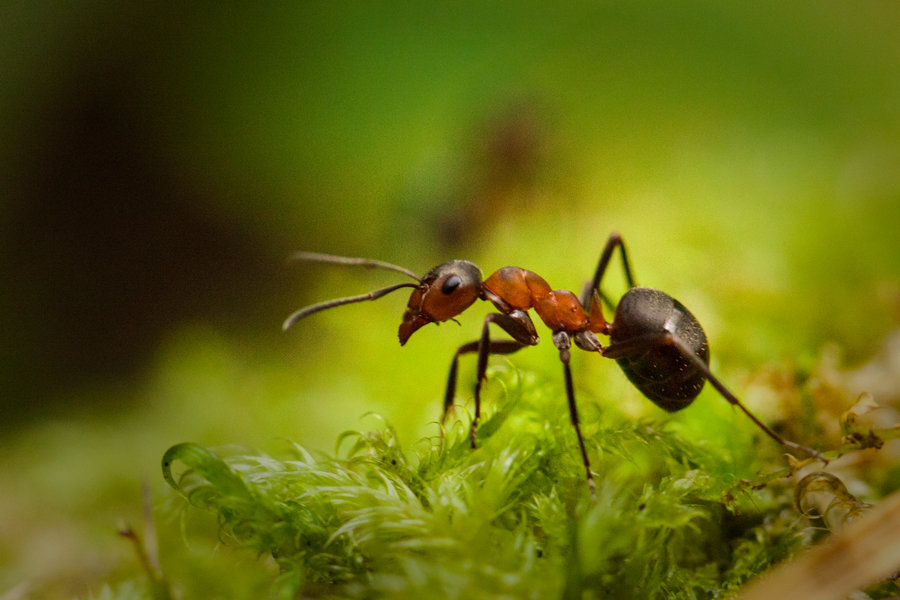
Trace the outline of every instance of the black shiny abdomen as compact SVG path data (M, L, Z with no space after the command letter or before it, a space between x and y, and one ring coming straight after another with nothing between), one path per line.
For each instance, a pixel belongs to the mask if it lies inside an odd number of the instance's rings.
M676 336L705 362L709 363L709 347L706 335L697 319L678 301L661 291L649 288L636 287L629 289L617 305L610 339L613 344L644 338L651 338L657 333L662 340L667 330ZM649 399L666 411L676 411L689 405L702 389L705 382L705 376L673 346L668 344L656 344L637 348L615 359L630 381Z

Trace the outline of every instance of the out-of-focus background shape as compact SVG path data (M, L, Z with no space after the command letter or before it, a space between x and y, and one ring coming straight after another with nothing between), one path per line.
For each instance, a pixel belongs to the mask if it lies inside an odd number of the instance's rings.
M158 463L167 446L183 441L263 447L283 437L329 452L338 432L367 426L363 413L375 410L395 425L408 445L435 433L446 373L454 347L477 336L486 305L473 308L454 323L425 327L402 350L395 337L406 294L318 314L283 335L280 321L300 305L393 284L395 274L284 262L295 249L380 258L422 273L450 258L469 258L488 273L509 263L536 270L554 286L581 290L610 231L624 233L639 282L666 290L692 308L711 336L715 364L736 385L761 367L807 368L832 341L847 367L866 362L900 319L900 4L878 2L755 3L657 2L569 7L477 4L320 3L158 6L96 1L73 4L7 3L0 9L0 271L3 277L0 312L0 594L16 587L43 597L82 597L138 570L129 549L113 535L118 517L140 524L140 482L145 479L165 499ZM663 416L636 394L610 362L579 354L575 366L581 400L632 403L636 414ZM555 349L547 342L515 357L514 364L558 377ZM616 269L609 285L615 294L624 286Z

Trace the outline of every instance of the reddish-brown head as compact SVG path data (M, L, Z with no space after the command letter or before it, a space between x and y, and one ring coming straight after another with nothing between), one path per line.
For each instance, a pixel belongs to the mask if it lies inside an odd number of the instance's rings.
M428 323L445 321L458 315L483 296L481 285L481 273L477 266L466 260L455 260L439 265L430 271L411 295L399 329L399 340L403 346L413 333Z

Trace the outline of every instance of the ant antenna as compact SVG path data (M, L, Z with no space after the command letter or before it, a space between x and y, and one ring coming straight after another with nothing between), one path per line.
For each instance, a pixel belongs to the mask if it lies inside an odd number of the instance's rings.
M409 287L416 288L422 284L422 279L408 269L389 263L372 259L346 257L320 253L301 251L290 256L288 260L297 260L335 264L349 266L360 266L370 269L380 268L401 273L414 279L418 283L402 283L376 290L363 294L320 302L300 309L291 314L283 323L282 329L286 330L302 319L312 314L334 307L365 301L375 300L401 288Z
M313 262L320 262L350 266L360 266L370 269L379 268L398 272L408 276L421 284L423 280L411 271L403 267L382 261L371 259L346 257L315 252L299 251L289 257L289 260L297 260Z
M285 331L291 327L300 320L314 313L334 307L369 300L375 300L382 297L387 294L402 288L407 287L417 288L419 285L412 283L401 283L381 289L355 296L340 298L322 302L300 309L289 316L283 323L282 328Z

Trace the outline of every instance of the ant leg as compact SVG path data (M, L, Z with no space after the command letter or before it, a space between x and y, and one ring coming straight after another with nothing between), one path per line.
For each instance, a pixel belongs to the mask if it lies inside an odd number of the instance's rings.
M711 371L706 363L686 346L677 336L669 334L672 344L699 369L710 383L728 402L737 407L757 425L769 437L784 447L807 454L827 464L828 460L820 452L784 438L773 431L768 427L746 408L740 401Z
M480 415L481 400L480 396L482 384L486 379L486 373L488 358L490 351L489 324L495 323L511 336L520 346L535 345L540 341L532 322L526 311L514 310L509 313L489 313L485 318L482 329L482 334L479 342L477 364L477 371L475 387L475 412L470 429L471 448L476 448L476 430Z
M596 488L588 456L582 434L580 428L579 418L575 399L574 388L569 359L570 359L570 353L568 347L568 340L562 343L566 346L560 349L560 360L563 362L566 392L571 423L575 430L579 444L587 479L588 484L592 498L596 501ZM558 342L555 335L554 342Z
M477 351L477 377L475 387L475 411L470 430L471 447L476 447L475 433L481 410L481 388L486 376L488 358L489 354L508 354L516 351L525 346L536 345L539 341L534 325L527 313L520 310L513 310L508 313L490 313L485 316L481 337L477 340L460 346L455 355L451 366L444 403L443 423L452 404L455 393L459 355ZM514 339L491 341L489 327L490 323L496 324Z
M610 235L602 252L592 281L589 286L583 290L581 301L583 307L586 312L590 312L590 307L593 291L597 290L602 299L606 302L607 306L611 309L610 303L600 289L600 283L611 260L613 253L618 246L622 259L624 272L629 288L635 287L634 279L632 273L630 263L624 242L620 234L614 232Z
M712 372L706 362L688 347L678 336L668 331L636 337L628 341L614 343L600 351L603 356L615 359L638 351L657 347L662 344L668 344L673 346L700 371L703 375L725 400L738 408L769 437L782 446L793 450L802 452L827 464L828 460L819 452L815 450L786 439L774 432L745 407L734 394Z
M457 376L459 359L460 355L477 352L480 344L480 340L475 340L462 345L458 348L453 358L448 378L444 401L441 423L444 424L449 412L452 407L456 392ZM497 340L491 342L488 350L489 354L509 354L521 349L524 345L514 340Z
M600 352L605 358L617 359L621 357L655 348L662 344L672 343L674 336L669 332L665 331L661 333L653 333L637 336L624 341L614 342L602 348Z

